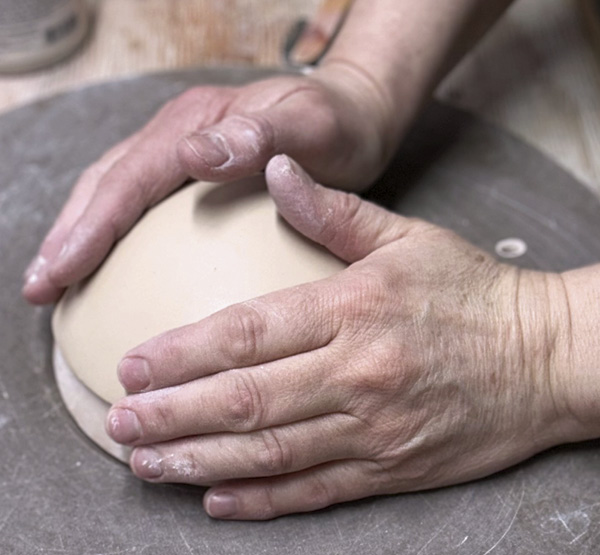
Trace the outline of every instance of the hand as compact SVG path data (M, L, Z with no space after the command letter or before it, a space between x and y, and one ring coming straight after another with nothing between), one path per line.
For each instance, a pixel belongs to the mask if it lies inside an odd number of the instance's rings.
M287 513L312 510L365 496L437 487L482 477L573 436L575 425L567 406L561 362L568 339L555 333L554 322L565 304L559 276L519 270L499 263L450 232L424 222L393 215L350 194L321 188L291 160L279 155L267 167L267 182L281 214L298 230L352 264L346 270L329 279L278 292L228 308L204 320L157 337L129 352L118 368L121 382L131 394L114 405L106 421L109 434L118 442L135 446L130 463L135 475L150 481L210 485L203 504L210 515L220 518L266 519Z
M99 265L114 243L128 231L144 211L161 200L190 177L211 181L228 180L249 175L264 169L268 160L276 153L285 152L295 157L323 182L330 185L356 189L369 183L382 169L394 149L397 138L389 127L391 119L386 101L373 83L350 65L332 63L308 77L281 77L250 84L241 88L201 87L190 90L166 105L145 128L112 149L83 173L64 208L25 275L24 296L32 303L47 303L57 301L65 287L87 276Z

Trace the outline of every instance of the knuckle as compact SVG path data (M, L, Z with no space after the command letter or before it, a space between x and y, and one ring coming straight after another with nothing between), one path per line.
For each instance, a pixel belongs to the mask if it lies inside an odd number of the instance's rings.
M252 146L256 149L257 153L264 152L269 152L274 149L275 139L275 131L268 119L257 114L234 114L227 118L226 123L237 135L243 138L244 144Z
M324 508L335 503L340 497L334 489L333 483L317 475L313 475L310 480L307 486L307 499L310 505L313 510Z
M252 113L242 113L238 114L232 114L228 116L226 122L230 125L245 129L257 135L261 134L265 127L265 120L257 115Z
M439 249L441 245L453 245L464 242L456 232L450 229L436 225L426 221L418 219L411 219L410 224L409 233L413 240L417 241L417 244L423 248L430 248Z
M445 227L439 226L423 220L416 219L414 220L412 230L417 233L429 235L430 238L436 238L442 240L454 240L459 237L457 233L450 229Z
M147 164L148 156L145 150L146 146L141 140L138 145L132 148L130 152L115 164L111 169L109 178L103 179L102 185L121 197L137 211L140 207L145 208L158 200L162 192L155 170Z
M350 397L360 403L362 407L369 407L368 399L374 396L378 399L382 396L387 397L391 391L396 391L402 381L402 375L388 356L380 357L372 354L366 362L354 373L351 386L353 393ZM376 413L378 403L373 403L373 409Z
M96 210L102 210L105 223L107 227L106 233L111 234L116 240L122 237L131 227L147 207L153 204L160 194L153 184L151 177L140 173L136 160L138 155L137 151L133 151L112 166L109 171L102 176L97 185L93 200Z
M373 349L355 359L352 367L349 371L342 374L337 380L336 386L344 392L345 410L363 420L369 422L380 417L382 408L395 400L399 392L409 389L414 384L415 374L404 367L401 354L394 348L383 345L379 348Z
M104 174L107 169L102 158L92 164L82 171L80 175L78 180L78 184L85 183L94 183L98 181Z
M203 87L199 86L188 89L168 102L161 111L165 112L174 111L179 111L181 110L186 111L192 108L198 104L206 102L210 97L214 96L214 89L211 87Z
M175 429L177 424L176 411L167 398L164 402L155 403L151 405L151 421L153 429L162 431L166 431Z
M293 459L291 449L288 443L282 440L276 431L271 429L268 429L261 432L260 436L261 444L258 454L257 469L261 474L267 476L287 473L291 471L293 467Z
M259 518L264 519L270 519L281 515L283 511L276 501L276 496L272 486L267 486L260 491L260 503L255 506L260 507L258 514Z
M225 327L225 332L228 344L229 353L234 364L242 366L247 364L251 364L256 361L262 351L264 340L267 330L267 325L265 320L261 313L254 307L251 304L245 303L237 306L227 313L227 319Z
M230 381L229 384L229 393L227 406L228 412L225 418L225 425L231 432L240 433L251 431L259 428L263 420L264 406L260 395L260 391L251 373L240 370L233 370L229 372Z
M385 277L379 271L367 271L364 267L362 271L354 272L350 278L339 291L336 297L336 302L340 313L344 315L344 331L350 333L352 342L356 339L355 334L375 333L384 329L379 324L382 318L386 318L386 312L390 312L390 299L396 300L396 293L390 293Z
M195 104L198 100L203 94L203 87L193 87L188 89L175 98L171 102L175 105L182 105L186 107Z
M322 234L323 238L327 244L333 244L342 249L351 247L351 241L356 240L353 234L345 232L359 216L363 201L356 195L348 193L338 195L338 199L334 211L329 213L325 219L322 229Z
M343 500L342 492L334 490L334 484L327 481L325 477L314 475L304 481L302 492L298 494L296 498L292 499L288 498L282 498L281 493L273 486L268 486L263 488L258 492L260 496L259 501L255 506L259 508L256 516L261 519L270 519L290 512L290 503L297 506L298 510L316 510L324 508Z
M82 171L78 180L78 184L83 183L92 188L95 184L100 182L101 178L123 159L135 144L138 139L138 134L134 134L103 154L102 156Z
M183 133L189 133L214 124L222 118L227 107L236 95L236 89L232 87L200 86L188 89L165 104L153 119L146 126L145 131L158 130L161 126L177 124Z
M446 460L439 459L430 453L425 452L423 453L413 453L408 455L385 458L380 461L383 476L392 476L395 482L400 485L405 490L410 490L434 487L440 484L443 480L448 467Z
M131 210L126 208L116 210L107 215L105 225L100 227L101 230L105 238L110 238L110 244L111 246L124 236L131 227L131 221L134 217Z
M150 370L154 362L158 366L162 366L166 362L171 370L183 368L189 362L190 352L189 341L194 338L194 324L163 333L148 341L139 352L145 358L149 361Z

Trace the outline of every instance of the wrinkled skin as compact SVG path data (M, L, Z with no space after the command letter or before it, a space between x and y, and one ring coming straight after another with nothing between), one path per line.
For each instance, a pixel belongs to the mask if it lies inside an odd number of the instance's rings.
M499 263L450 232L421 221L393 215L352 195L316 186L300 167L285 157L276 157L267 168L267 181L280 212L295 228L351 264L337 276L232 306L202 321L157 337L129 352L119 368L120 380L132 394L117 403L109 414L107 429L116 441L136 446L130 462L134 473L147 480L212 485L205 497L205 507L212 517L263 520L291 512L315 510L334 503L371 495L436 487L476 478L506 467L560 441L560 433L568 423L556 392L561 390L553 363L557 349L547 317L546 296L559 276L525 272ZM531 301L543 290L542 302Z
M309 77L288 77L274 78L240 87L199 87L188 91L169 103L139 132L117 145L83 173L64 208L26 273L23 294L30 302L41 304L55 302L67 286L87 276L100 264L115 242L129 230L146 209L160 201L190 177L202 180L219 181L244 177L263 170L271 157L279 153L290 154L324 184L355 190L371 182L382 169L393 151L397 138L384 114L389 110L386 99L368 77L342 64L330 64L326 70L327 80L318 71Z
M291 225L350 264L348 269L331 278L236 305L191 326L166 333L132 350L119 366L120 380L131 394L116 404L106 423L114 440L136 447L130 460L133 471L143 479L210 485L203 504L210 515L220 518L265 519L371 495L435 487L477 478L506 467L558 442L580 438L567 394L570 338L560 325L568 311L560 275L521 271L498 263L445 229L388 213L349 194L318 187L300 166L277 153L291 154L320 183L357 190L379 174L400 136L382 114L391 113L384 97L369 80L345 67L328 67L329 80L317 72L311 77L277 78L239 88L196 88L167 104L143 130L114 148L84 173L25 276L24 296L33 303L55 302L66 287L90 274L144 211L190 178L221 180L250 175L265 168L269 189L281 213Z

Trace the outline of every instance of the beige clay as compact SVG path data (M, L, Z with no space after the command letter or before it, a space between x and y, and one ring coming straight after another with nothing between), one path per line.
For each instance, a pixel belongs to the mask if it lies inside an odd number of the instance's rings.
M66 407L73 417L80 429L100 447L109 454L125 463L130 459L131 448L118 444L108 436L105 430L105 424L106 416L110 408L110 404L98 397L77 378L67 365L59 348L55 344L53 355L53 363L55 376L59 391Z
M278 215L261 177L227 184L196 183L182 189L148 212L115 248L99 270L86 282L69 288L54 312L53 328L56 344L68 367L84 385L108 405L123 396L124 392L117 378L116 367L125 352L157 334L201 319L222 308L272 291L323 278L343 269L345 264L289 227Z

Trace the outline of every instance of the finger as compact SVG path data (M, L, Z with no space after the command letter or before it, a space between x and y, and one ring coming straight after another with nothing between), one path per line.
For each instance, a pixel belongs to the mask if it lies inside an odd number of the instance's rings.
M201 321L158 336L128 352L118 368L119 378L125 389L130 392L147 391L178 384L228 369L247 367L321 348L331 342L340 327L337 314L333 309L336 302L337 288L329 279L293 288L275 292L259 298L229 307Z
M298 471L331 461L358 457L360 449L352 434L357 421L349 415L336 414L316 418L285 426L271 428L244 434L215 434L184 439L172 442L134 449L130 461L133 472L140 478L156 482L178 482L205 486L226 480L273 476Z
M103 259L114 242L128 230L148 206L164 197L186 178L176 154L178 140L193 130L212 124L221 117L226 107L235 96L235 89L200 87L189 90L166 104L143 129L110 151L84 174L81 187L77 187L47 241L43 252L34 259L27 272L25 294L32 302L49 302L58 298L64 287L91 273ZM139 205L147 198L146 206Z
M68 199L51 229L46 236L42 243L38 253L27 269L24 276L25 281L23 293L27 300L36 304L45 304L54 302L62 295L63 288L55 286L48 278L47 272L48 264L58 256L66 238L71 230L75 222L80 218L93 195L99 181L106 173L122 156L126 154L139 138L138 134L134 134L105 153L102 157L83 172L74 187Z
M382 493L377 474L381 469L369 461L357 460L345 460L326 464L295 473L286 474L275 477L223 483L213 487L206 492L203 503L206 511L213 518L236 520L268 520L285 514L314 511L335 504Z
M295 162L283 154L272 159L266 168L266 177L269 190L282 216L297 230L314 241L322 245L347 262L354 262L362 259L375 250L410 233L420 221L402 217L361 199L355 195L322 187L314 182L312 178Z
M321 351L303 354L286 360L241 370L232 370L197 380L184 385L126 397L115 404L109 412L107 419L107 432L116 441L123 444L144 445L195 435L223 432L242 433L297 421L342 410L345 406L345 398L341 388L335 388L332 382L322 370L332 356L343 362L343 352L326 352Z
M305 106L310 103L310 93L308 89L299 88L286 99L282 99L267 109L230 115L214 125L193 133L181 139L178 150L181 162L191 176L197 179L220 180L231 180L247 176L264 170L269 160L280 152L293 152L298 159L319 167L329 168L337 158L334 150L338 142L340 131L329 111L319 110L317 100L308 111ZM304 96L304 103L300 107L293 99L298 92Z
M49 264L48 277L55 286L64 287L89 275L103 260L115 242L129 230L147 208L151 207L185 181L186 175L179 164L175 151L176 138L174 130L168 129L161 135L148 135L143 138L102 177L84 211L69 232L61 249L60 256Z
M64 287L90 274L104 258L114 243L129 230L145 210L160 200L184 182L188 175L182 167L177 154L177 141L195 129L212 124L221 117L225 109L235 95L234 89L202 87L189 90L166 104L148 124L138 133L138 141L102 175L86 208L71 228L60 250L61 256L49 263L47 271L50 281L58 287Z

